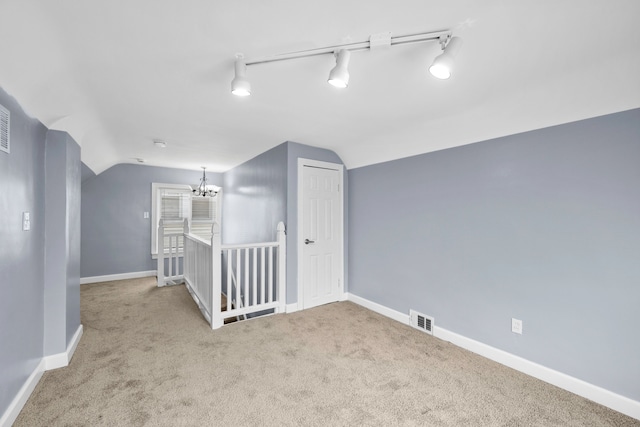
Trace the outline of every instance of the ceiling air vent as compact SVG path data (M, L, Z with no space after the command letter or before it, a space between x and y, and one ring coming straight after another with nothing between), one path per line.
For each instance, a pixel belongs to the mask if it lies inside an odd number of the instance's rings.
M8 153L10 152L10 112L4 107L0 104L0 150Z
M417 312L413 310L410 310L410 323L413 327L429 334L433 336L433 328L434 318Z

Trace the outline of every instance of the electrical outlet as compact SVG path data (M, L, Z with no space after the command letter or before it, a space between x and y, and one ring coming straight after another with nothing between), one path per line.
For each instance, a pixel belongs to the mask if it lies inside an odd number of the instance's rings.
M518 334L522 334L523 332L523 324L522 320L512 318L512 332Z

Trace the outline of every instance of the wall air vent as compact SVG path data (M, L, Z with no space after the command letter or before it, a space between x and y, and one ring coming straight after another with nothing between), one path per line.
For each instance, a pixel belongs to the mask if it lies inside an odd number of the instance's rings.
M410 322L411 326L422 331L427 333L433 336L433 330L434 318L417 312L413 310L410 310Z
M0 150L8 153L10 152L10 112L4 107L0 104Z

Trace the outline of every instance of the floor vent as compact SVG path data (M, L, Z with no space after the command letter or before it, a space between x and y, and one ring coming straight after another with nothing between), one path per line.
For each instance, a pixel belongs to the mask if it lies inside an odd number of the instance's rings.
M0 104L0 150L8 153L10 152L10 112Z
M429 334L433 336L433 330L434 318L417 312L413 310L410 310L410 322L413 327Z

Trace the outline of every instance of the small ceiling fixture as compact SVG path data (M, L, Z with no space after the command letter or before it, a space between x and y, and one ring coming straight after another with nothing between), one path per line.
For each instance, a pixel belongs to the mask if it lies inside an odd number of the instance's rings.
M243 54L236 54L235 67L235 76L231 84L232 91L233 95L245 97L250 95L251 91L251 87L249 82L246 77L246 66Z
M196 188L192 190L194 196L201 196L205 197L207 196L212 197L216 195L219 191L219 187L212 185L208 185L205 171L207 167L202 167L203 171L203 175L200 181L200 183Z
M350 59L350 52L345 49L341 49L335 53L336 59L336 65L330 72L328 80L328 83L335 87L340 88L345 88L348 86L349 78L348 64Z
M451 72L454 67L454 59L462 44L462 40L458 37L441 37L440 40L441 47L444 52L435 58L429 69L430 73L435 77L441 79L447 79L451 76Z
M430 41L439 41L444 52L436 58L429 69L432 75L440 79L446 79L450 77L454 58L461 45L461 38L452 36L452 30L439 31L405 35L401 36L392 36L390 32L382 33L370 36L369 40L325 47L270 56L247 61L242 54L236 54L235 67L235 76L231 85L233 95L246 96L251 94L250 84L246 77L246 70L247 66L328 54L333 54L336 58L336 65L330 72L328 83L336 87L344 88L348 86L349 78L348 65L352 51L365 50L372 50L400 44L409 44Z
M165 141L158 139L154 139L153 142L156 147L161 148L166 148L167 145Z

